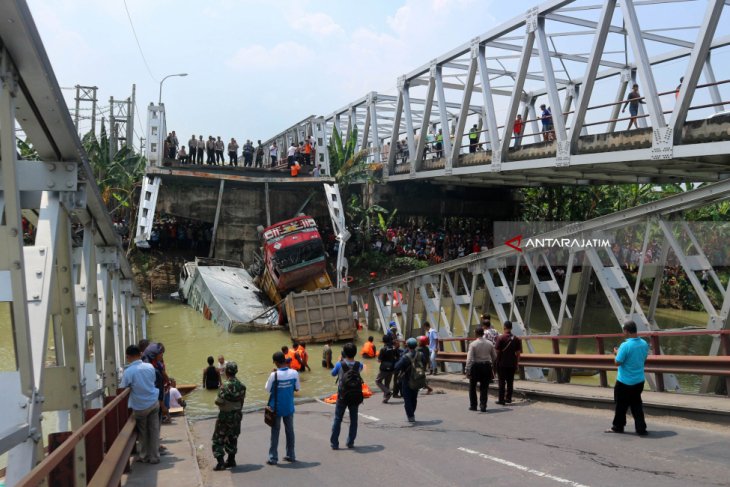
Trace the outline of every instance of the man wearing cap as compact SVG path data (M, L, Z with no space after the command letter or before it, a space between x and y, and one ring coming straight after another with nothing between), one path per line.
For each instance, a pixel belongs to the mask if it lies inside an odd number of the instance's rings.
M225 375L225 380L219 390L215 403L220 408L212 439L212 449L217 462L214 470L219 471L236 466L235 457L242 418L242 409L246 393L246 386L238 380L236 376L238 369L236 362L226 362L224 371ZM227 452L228 456L227 461L224 462L224 456Z
M418 389L411 389L409 385L409 381L411 369L417 361L421 361L423 367L425 368L428 362L428 357L416 350L418 344L416 339L411 337L406 341L407 349L408 349L398 361L395 366L395 371L401 372L401 391L404 401L404 408L409 422L415 423L415 411L417 407L417 403Z
M392 335L388 334L383 337L384 346L380 350L378 355L379 371L376 380L376 385L380 388L384 395L382 402L387 403L394 393L390 390L391 381L393 376L395 364L397 360L397 352L393 346L393 340Z

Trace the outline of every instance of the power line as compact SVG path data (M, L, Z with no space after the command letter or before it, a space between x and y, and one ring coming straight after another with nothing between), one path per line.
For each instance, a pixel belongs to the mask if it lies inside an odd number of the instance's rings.
M123 0L123 2L128 19L135 39L140 53L147 70L150 76L153 80L157 82L157 80L153 74L147 61L143 51L135 29L133 23L126 1L127 0Z

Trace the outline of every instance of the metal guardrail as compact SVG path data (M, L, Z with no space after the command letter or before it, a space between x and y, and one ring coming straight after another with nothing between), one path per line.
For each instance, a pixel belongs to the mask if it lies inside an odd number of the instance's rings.
M35 487L47 480L49 486L69 486L74 485L73 467L67 468L69 457L73 456L75 447L83 440L86 444L86 478L90 479L88 485L97 487L118 485L136 439L135 422L127 407L127 400L130 393L129 389L119 390L116 396L105 398L106 405L102 409L86 410L87 421L54 449L27 475L18 482L17 487Z
M637 335L649 339L653 353L647 358L645 372L657 373L657 390L661 392L665 391L662 373L709 375L725 377L730 392L730 330L689 330L687 331L642 332ZM529 335L519 337L524 340L548 340L552 342L553 354L526 353L521 355L520 360L521 376L524 367L537 367L552 368L557 371L558 381L561 382L561 369L580 368L599 371L601 387L608 387L606 371L617 369L613 355L605 354L605 339L624 338L624 334L594 334L592 335ZM715 356L661 355L659 340L663 337L688 337L691 336L718 336L722 344L724 356ZM441 363L456 363L465 364L468 343L476 339L467 337L439 339L439 351L436 360ZM560 340L596 339L597 354L560 354ZM461 352L444 352L444 343L459 343Z

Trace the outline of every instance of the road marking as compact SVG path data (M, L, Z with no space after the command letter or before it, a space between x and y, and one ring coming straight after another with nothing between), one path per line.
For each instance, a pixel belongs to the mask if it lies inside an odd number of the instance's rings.
M589 487L589 486L543 472L503 459L489 455L473 450L467 448L459 447L458 450L490 460L515 469L541 477L553 480L560 483L569 485L573 487Z
M373 421L380 421L380 419L373 416L368 415L358 412L358 415L366 419ZM322 400L318 398L314 399L320 403L325 405L334 406L334 404L327 403Z

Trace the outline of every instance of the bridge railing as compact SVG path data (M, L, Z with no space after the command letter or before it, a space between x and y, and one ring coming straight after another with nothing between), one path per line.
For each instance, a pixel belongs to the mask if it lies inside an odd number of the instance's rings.
M681 331L663 331L641 332L638 335L649 340L651 351L646 363L646 372L657 373L657 390L662 392L666 391L662 374L667 373L724 376L730 392L730 330L683 330ZM570 381L570 374L565 374L564 369L581 368L599 371L601 387L608 387L607 370L617 370L613 354L606 354L606 342L610 340L619 340L624 338L624 334L565 335L530 335L520 336L524 341L536 340L551 341L552 354L523 353L520 358L520 372L524 379L524 367L541 367L555 369L557 382ZM660 338L695 336L717 336L721 340L723 356L662 355ZM456 363L465 364L468 344L476 338L470 337L440 338L437 361L441 363ZM561 342L577 342L577 340L595 340L596 354L561 353ZM461 352L447 352L444 348L445 343L456 343Z
M130 389L118 390L118 395L105 398L106 405L100 409L90 409L86 411L86 422L74 432L56 433L63 436L58 443L36 467L16 484L19 487L34 487L40 485L45 481L51 486L74 485L74 450L78 444L84 442L87 456L85 478L89 479L88 486L98 487L118 485L129 459L136 437L134 417L130 415L127 403Z

